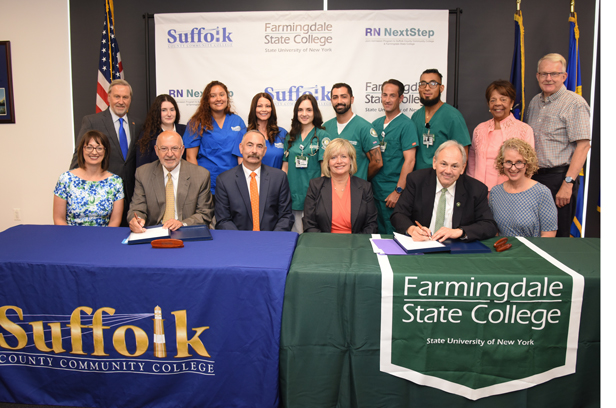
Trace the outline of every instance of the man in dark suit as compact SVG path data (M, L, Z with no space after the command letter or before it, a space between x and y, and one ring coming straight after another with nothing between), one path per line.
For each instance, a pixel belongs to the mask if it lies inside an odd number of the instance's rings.
M137 169L134 194L131 202L127 220L132 232L145 232L145 226L163 224L163 228L176 230L182 226L203 224L208 225L211 221L214 212L210 187L210 172L204 168L193 164L181 159L184 149L182 138L179 134L173 131L165 131L158 136L155 148L159 160L141 166Z
M487 201L488 189L483 183L463 174L466 164L466 154L463 146L455 140L449 140L440 145L434 155L432 169L415 170L407 176L407 184L398 201L391 217L392 224L398 233L406 233L417 241L429 239L443 241L450 238L470 241L487 239L497 235L497 227ZM416 221L420 223L421 227L416 225Z
M108 92L109 109L99 113L85 116L82 121L82 125L75 146L78 146L81 139L88 130L97 130L103 133L108 137L110 145L109 167L108 171L122 177L126 202L124 206L125 215L133 193L136 162L135 154L136 142L141 125L136 125L134 119L127 115L132 99L132 88L127 81L120 79L111 81ZM69 169L78 167L77 158L78 152L75 150ZM126 226L123 216L123 222L122 226Z
M283 171L261 164L261 160L266 151L266 140L264 135L257 130L251 130L245 134L240 145L240 151L243 157L243 163L223 173L217 177L215 196L216 200L215 206L216 228L226 230L281 231L290 231L294 222L292 214L290 192L287 177Z

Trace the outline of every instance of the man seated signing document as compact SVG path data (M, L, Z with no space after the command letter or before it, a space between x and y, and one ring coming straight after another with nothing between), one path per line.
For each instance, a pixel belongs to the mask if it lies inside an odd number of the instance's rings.
M204 168L193 164L181 159L184 149L182 138L179 134L173 131L164 131L158 137L154 148L159 160L139 167L135 175L135 187L127 218L131 232L146 232L144 227L160 224L165 228L174 231L183 226L203 224L208 225L211 221L214 210L210 188L210 172Z
M239 147L243 160L241 164L217 176L215 199L216 228L226 230L279 231L290 231L294 222L291 206L290 190L286 174L281 170L260 164L267 148L265 136L257 130L250 130L245 134Z
M488 204L488 189L483 183L463 174L467 160L464 147L455 140L445 142L438 147L433 158L433 168L416 170L407 176L406 186L397 203L390 219L396 232L409 234L415 241L455 239L465 241L482 240L494 237L497 233L497 227Z

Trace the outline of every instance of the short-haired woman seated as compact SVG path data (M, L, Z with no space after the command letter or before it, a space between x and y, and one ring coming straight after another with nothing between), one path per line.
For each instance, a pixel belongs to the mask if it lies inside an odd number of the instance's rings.
M356 153L355 148L345 139L338 138L331 141L325 150L322 163L322 172L325 176L310 180L304 207L304 232L361 233L368 234L377 233L377 211L374 202L371 183L352 175L357 171Z
M538 161L534 149L526 142L516 138L511 138L504 142L495 161L496 167L501 175L507 176L507 181L492 188L489 197L489 204L492 211L501 236L546 237L555 237L557 228L557 210L550 191L547 187L530 178L538 169Z
M108 138L102 133L94 129L84 134L78 147L78 168L65 172L60 176L54 191L53 213L54 225L110 226L115 227L120 226L124 203L124 193L122 179L118 176L107 171L109 163L110 148Z

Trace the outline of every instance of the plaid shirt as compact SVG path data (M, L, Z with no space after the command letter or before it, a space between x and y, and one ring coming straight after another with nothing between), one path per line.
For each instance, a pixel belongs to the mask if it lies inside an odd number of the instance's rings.
M559 90L548 97L544 97L542 91L531 100L527 113L527 123L533 128L535 139L535 147L540 168L548 168L569 165L578 140L590 140L590 109L586 101L579 95L566 89L564 85Z

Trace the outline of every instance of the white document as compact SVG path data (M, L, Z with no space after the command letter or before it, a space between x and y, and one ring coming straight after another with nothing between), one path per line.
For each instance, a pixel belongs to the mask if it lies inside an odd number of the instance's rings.
M132 232L131 233L128 238L128 242L133 241L137 241L147 239L152 239L167 238L171 235L169 229L164 229L162 226L160 227L146 229L146 231L142 233L138 233Z
M445 245L437 241L427 240L429 241L415 241L409 236L401 234L394 232L394 237L398 243L400 245L407 251L416 251L424 249L445 247Z

